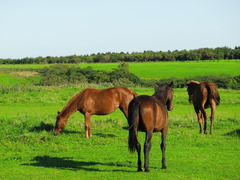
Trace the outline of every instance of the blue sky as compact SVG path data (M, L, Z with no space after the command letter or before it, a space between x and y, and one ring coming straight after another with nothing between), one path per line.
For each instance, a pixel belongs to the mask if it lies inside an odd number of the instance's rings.
M0 0L0 58L11 58L15 59L27 57L50 56L84 55L86 54L112 52L141 52L146 50L159 51L191 49L206 47L212 48L226 46L232 48L236 46L240 46L240 0L234 0L162 0L68 0Z

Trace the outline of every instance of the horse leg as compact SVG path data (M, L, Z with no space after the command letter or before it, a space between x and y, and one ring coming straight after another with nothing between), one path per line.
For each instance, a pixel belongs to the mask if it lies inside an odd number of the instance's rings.
M141 156L141 146L139 142L138 142L136 147L138 155L138 172L142 171L142 167Z
M202 116L198 108L196 107L194 107L195 111L197 115L198 120L200 129L200 134L204 133L203 132L202 123L203 123L202 119L201 115Z
M90 137L92 137L91 127L90 122L91 124L91 115L87 113L85 115L84 113L85 119L85 138L88 139Z
M151 142L150 142L152 138L152 132L148 132L150 131L146 132L146 137L144 147L144 166L145 172L149 172L150 171L149 168L149 152L151 148Z
M216 108L214 103L211 107L211 115L210 119L211 121L210 130L210 134L214 133L213 132L214 116L215 111L215 107Z
M164 133L162 133L162 141L161 145L162 157L162 169L166 169L167 168L166 165L165 150L166 152L166 134Z
M204 124L204 134L207 134L207 114L205 110L204 109L203 107L201 110L201 112L203 116Z

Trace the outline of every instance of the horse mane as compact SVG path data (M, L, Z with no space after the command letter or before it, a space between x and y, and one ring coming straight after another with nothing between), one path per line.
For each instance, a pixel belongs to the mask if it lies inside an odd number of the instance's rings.
M167 85L165 84L162 84L158 85L158 86L154 88L155 92L155 94L161 94L164 90Z
M78 99L80 96L86 89L85 89L79 92L70 99L69 101L64 107L61 112L58 112L58 116L60 116L68 109L69 109L70 106L72 106L80 100Z
M198 84L199 86L200 82L192 80L190 80L187 84L186 82L187 85L194 84Z

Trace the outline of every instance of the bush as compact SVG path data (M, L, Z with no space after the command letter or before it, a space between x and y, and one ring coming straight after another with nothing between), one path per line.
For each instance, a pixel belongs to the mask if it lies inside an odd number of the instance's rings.
M218 88L228 89L240 89L240 75L238 76L233 77L228 75L222 75L218 76L201 76L186 78L174 78L176 77L166 79L162 79L154 83L161 84L170 83L172 80L174 83L174 88L181 88L185 87L185 85L188 81L193 80L201 82L207 81L211 81L211 82L215 83ZM146 85L149 85L147 82Z
M94 70L90 67L85 68L81 68L72 66L62 65L57 65L44 68L39 72L43 76L40 82L40 85L52 86L66 84L87 83L85 82L98 84L105 83L112 83L117 86L118 85L132 85L137 84L137 85L142 83L141 79L135 75L129 72L129 69L128 64L124 63L118 66L118 68L111 72L104 71L100 70Z
M129 65L126 63L121 63L118 67L111 72L96 70L94 70L90 67L85 68L81 68L73 66L61 65L57 65L44 68L39 72L43 76L40 82L41 85L45 85L50 86L67 84L92 83L98 84L107 83L111 83L115 86L134 86L138 85L146 87L153 87L157 84L163 84L170 83L172 80L174 83L174 88L183 88L188 81L193 80L200 81L198 82L209 81L214 82L218 88L223 88L240 89L240 75L233 77L229 75L211 76L201 76L185 78L178 78L174 77L165 79L157 80L144 80L133 74L129 70Z

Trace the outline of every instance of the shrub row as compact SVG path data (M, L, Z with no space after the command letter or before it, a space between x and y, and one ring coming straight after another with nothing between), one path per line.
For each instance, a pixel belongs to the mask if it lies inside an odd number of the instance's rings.
M92 83L97 84L106 83L110 83L116 86L138 86L149 87L154 86L157 84L161 84L168 83L172 81L174 82L174 87L179 88L183 88L187 82L191 80L195 80L200 82L205 81L211 81L215 83L219 88L230 89L240 89L240 75L233 77L229 75L211 76L201 76L185 78L180 78L174 77L166 79L156 80L145 80L140 78L133 74L129 70L129 65L126 63L122 63L115 69L111 72L104 71L100 70L93 70L91 67L83 68L72 66L63 65L61 64L44 68L40 70L40 74L42 75L42 79L40 81L40 85L49 86L61 85L68 84L73 84Z
M174 83L174 87L179 88L183 88L188 81L193 80L201 82L205 81L209 81L214 82L217 86L218 88L229 89L240 89L240 75L232 77L233 76L227 75L221 75L219 76L200 76L185 78L178 78L172 77L174 78L163 79L157 82L161 84L166 83L173 81Z
M104 71L100 70L94 70L90 67L84 68L69 66L61 64L41 69L39 73L42 75L42 79L40 81L40 85L54 86L55 85L69 84L74 83L74 84L87 83L92 83L96 84L105 83L111 83L114 85L118 85L127 86L137 84L141 84L141 79L135 75L129 72L129 65L125 63L122 63L115 69L111 72Z

